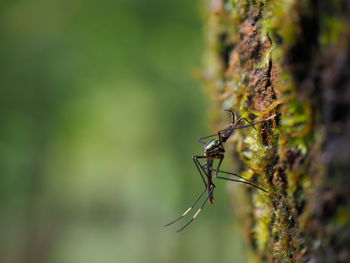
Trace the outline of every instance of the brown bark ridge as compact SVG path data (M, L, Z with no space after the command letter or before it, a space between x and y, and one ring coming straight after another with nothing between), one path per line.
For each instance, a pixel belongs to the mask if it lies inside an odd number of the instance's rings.
M350 152L350 11L350 0L308 0L304 1L290 0L212 0L209 7L207 27L209 48L206 54L206 68L203 74L216 106L215 116L220 120L227 117L222 109L232 109L242 117L258 121L277 113L281 113L281 117L258 125L257 129L243 129L235 132L227 143L226 162L236 160L236 171L240 169L241 174L268 190L268 194L246 187L234 185L232 193L233 207L245 228L249 262L350 262Z

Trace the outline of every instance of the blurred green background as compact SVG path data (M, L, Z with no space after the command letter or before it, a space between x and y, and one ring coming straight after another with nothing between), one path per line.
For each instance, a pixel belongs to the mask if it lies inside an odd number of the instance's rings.
M194 140L209 133L210 129L207 101L199 82L190 73L201 67L204 50L203 18L200 13L208 2L182 0L174 1L152 0L144 1L116 0L2 0L0 6L0 45L1 121L0 138L1 168L0 262L53 262L57 263L134 262L243 262L241 234L234 222L229 202L226 183L217 182L216 206L209 205L192 225L180 234L175 232L181 224L167 228L162 226L182 213L202 189L202 184L191 159L192 155L201 153L203 147Z

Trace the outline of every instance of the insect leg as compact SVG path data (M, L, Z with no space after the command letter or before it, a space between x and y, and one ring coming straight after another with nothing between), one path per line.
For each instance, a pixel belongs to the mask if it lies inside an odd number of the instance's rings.
M218 176L217 178L219 179L231 181L240 183L247 184L256 188L267 193L268 193L268 191L264 189L249 181L245 181L237 180L229 178L223 177Z
M217 169L212 169L218 173L222 173L230 175L235 176L243 180L243 181L227 178L222 177L218 176L216 177L220 179L227 180L237 182L245 183L257 188L265 192L269 192L264 189L258 186L249 180L235 173L231 173L231 172L224 171ZM204 170L204 167L208 164L204 163L200 166L202 166Z
M232 175L242 179L246 181L250 181L248 179L244 178L245 177L239 175L235 173L224 171L217 169L214 168L213 170L219 173L219 172L222 173ZM208 165L206 164L208 163L205 163L201 164L201 165L204 170L204 166L205 167Z
M197 141L201 143L201 144L205 144L208 143L202 140L212 137L217 136L217 134L213 134L211 135L210 135L198 138Z
M206 163L204 165L200 164L198 160L196 160L198 166L207 177L208 178L208 182L207 189L209 197L210 203L214 204L215 202L213 195L213 192L212 194L210 190L213 186L215 189L215 185L212 180L213 177L212 172L214 170L213 167L213 160L206 158L208 157L202 156L196 156L199 157L207 159ZM207 170L203 168L206 167L207 169Z
M207 158L204 156L192 156L192 158L196 166L197 170L198 170L205 185L206 188L207 186L206 180L205 180L203 175L201 169L199 168L200 164L198 160L199 159ZM208 177L207 173L204 170L204 174Z
M281 115L280 113L273 115L263 120L251 123L252 124L237 127L237 125L233 128L236 129L241 129L245 128L250 127L253 125L262 123L269 120Z
M168 226L171 225L179 220L185 216L198 202L204 194L205 193L207 189L205 188L203 192L199 195L193 204L184 212L177 218L169 223L168 223L164 226Z
M214 189L214 187L211 187L211 188L207 197L200 207L193 216L183 227L176 231L179 232L183 230L194 220L195 220L195 219L202 210L210 197L210 196Z
M216 169L214 167L213 170L217 172L215 172L215 177L219 176L218 175L219 170L220 172L220 167L224 158L223 155L219 160L219 162Z
M199 162L198 159L202 159L207 158L204 156L193 156L192 158L195 164L197 169L199 172L205 186L205 187L204 191L200 194L192 205L183 213L177 218L164 226L168 226L176 222L182 218L194 207L204 194L207 190L207 183L202 173L202 171L203 171L206 176L208 177L205 171L201 170L200 167L201 167Z
M243 180L250 182L250 180L246 179L246 178L235 173L224 171L220 170L216 171L218 172L230 175L235 176L242 179ZM215 169L214 169L215 171L217 170Z
M256 123L251 123L248 119L244 118L240 118L237 122L235 126L236 127L238 127L238 124L243 120L247 121L249 124L247 127L253 126L252 127L256 130L257 130L254 125Z

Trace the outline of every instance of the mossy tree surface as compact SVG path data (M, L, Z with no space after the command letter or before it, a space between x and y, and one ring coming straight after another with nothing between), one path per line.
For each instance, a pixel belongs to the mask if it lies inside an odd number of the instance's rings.
M209 45L205 78L216 103L218 120L226 118L223 109L233 108L240 116L258 121L280 112L281 117L257 126L257 130L247 129L237 131L228 142L226 159L237 160L242 174L267 189L269 194L247 188L238 193L245 195L244 202L233 202L235 210L246 228L249 262L350 262L350 213L349 209L350 201L350 153L349 115L350 95L350 2L346 0L322 0L318 1L276 0L267 1L251 0L212 0L209 8L208 29Z

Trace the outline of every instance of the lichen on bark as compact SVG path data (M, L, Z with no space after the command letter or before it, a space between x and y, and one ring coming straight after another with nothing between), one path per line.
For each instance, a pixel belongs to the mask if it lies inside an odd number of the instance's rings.
M242 117L258 121L278 113L280 117L259 125L258 130L248 129L237 131L228 142L229 152L240 161L238 167L243 175L261 185L269 191L268 195L246 188L246 204L236 204L235 211L244 211L237 214L245 222L246 240L249 245L249 262L350 262L350 211L349 178L347 174L350 164L349 114L350 96L350 18L350 2L343 0L336 1L258 0L213 0L210 4L207 29L208 35L207 67L205 78L216 105L217 119L224 118L223 109L232 108ZM241 209L248 204L250 209Z

